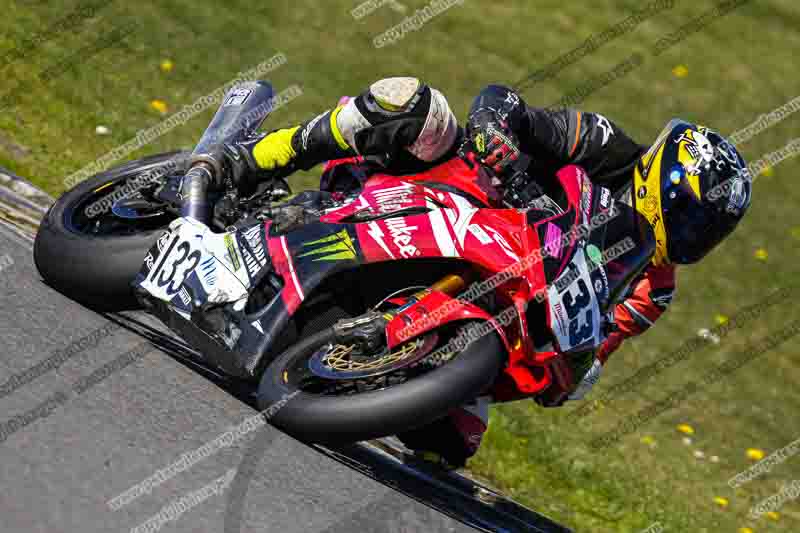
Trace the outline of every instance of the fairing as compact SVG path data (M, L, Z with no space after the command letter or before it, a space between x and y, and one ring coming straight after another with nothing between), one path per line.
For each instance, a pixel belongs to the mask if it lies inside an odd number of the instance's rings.
M246 378L254 378L265 354L272 352L291 318L321 283L344 271L355 271L367 265L401 261L411 269L428 261L453 262L454 268L468 267L484 289L459 298L432 290L413 300L390 322L387 330L390 346L402 341L397 332L442 305L452 305L452 311L413 331L412 337L451 321L477 320L493 322L509 353L506 374L522 394L537 394L561 376L558 372L560 353L601 341L605 316L613 301L618 298L631 278L643 268L653 250L653 240L642 225L632 224L633 211L615 203L606 190L593 186L580 167L566 167L557 176L565 193L564 212L554 217L550 211L493 208L495 201L474 170L460 160L449 162L423 174L411 176L375 175L368 180L361 191L339 206L324 213L319 220L283 234L268 222L237 230L231 235L238 245L231 250L241 261L252 287L271 286L274 290L259 306L225 303L225 316L239 331L238 338L226 340L198 324L197 311L205 308L200 289L192 291L202 304L195 309L192 302L174 301L159 307L169 322L203 340L214 361L231 374ZM565 332L574 326L554 310L557 304L569 301L571 288L558 283L576 262L586 261L588 245L604 250L625 237L633 240L635 248L590 272L591 298L580 310L581 318L591 316L592 335L578 345L562 346ZM529 332L545 325L528 322L532 306L544 306L552 344L533 341ZM517 310L510 321L500 324L479 303L483 294L490 295L496 308ZM584 234L576 230L598 214L616 207L620 213L613 220ZM187 286L203 283L189 276Z

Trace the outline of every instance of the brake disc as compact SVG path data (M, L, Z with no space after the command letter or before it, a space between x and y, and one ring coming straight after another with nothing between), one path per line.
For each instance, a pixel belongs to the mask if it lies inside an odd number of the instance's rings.
M351 380L377 377L391 373L414 364L430 355L438 340L438 335L433 333L403 344L393 350L385 349L375 354L367 355L361 355L357 353L356 344L338 344L330 343L318 350L309 360L309 369L316 376L330 380Z

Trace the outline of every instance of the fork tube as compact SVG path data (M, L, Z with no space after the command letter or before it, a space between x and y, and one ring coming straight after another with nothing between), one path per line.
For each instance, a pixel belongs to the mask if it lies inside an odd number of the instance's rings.
M463 276L459 274L448 274L435 283L430 288L430 290L440 291L451 296L456 296L464 290L467 284L466 276Z
M211 171L204 163L191 168L184 178L181 189L182 201L182 208L181 213L183 217L191 217L199 221L204 224L208 224L210 220L210 205L207 197L209 184L211 177Z

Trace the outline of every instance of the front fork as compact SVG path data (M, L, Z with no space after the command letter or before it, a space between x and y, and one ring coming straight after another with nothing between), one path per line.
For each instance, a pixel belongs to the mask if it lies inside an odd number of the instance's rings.
M424 289L413 294L399 307L384 314L389 315L393 318L409 307L417 303L432 292L437 291L446 294L451 297L455 298L464 291L471 280L471 275L464 273L462 274L447 274L428 288Z
M396 308L382 312L378 311L379 306L358 318L342 320L333 326L337 340L341 343L357 343L368 351L373 350L379 345L387 342L386 331L386 326L399 315L431 294L436 291L443 293L450 297L454 298L464 290L468 282L468 276L457 274L448 274L426 289L419 291L404 299L389 299L384 301L399 305Z
M182 202L181 211L181 216L193 218L206 225L209 225L211 220L211 208L208 199L208 192L213 170L209 164L200 162L193 166L186 174L183 179L181 187L180 196Z
M543 393L555 397L549 399L560 404L573 389L572 370L562 354L551 350L541 351L536 347L529 332L531 326L528 322L527 306L534 304L527 283L521 282L516 287L510 288L504 291L517 313L518 320L514 327L499 332L509 354L509 361L504 373L514 381L514 388L525 397ZM455 299L464 292L471 280L468 275L451 274L444 277L429 288L414 294L407 303L393 311L395 317L407 308L417 303L425 304L425 297L437 291ZM533 371L533 367L541 368L542 372ZM488 315L482 319L489 319Z

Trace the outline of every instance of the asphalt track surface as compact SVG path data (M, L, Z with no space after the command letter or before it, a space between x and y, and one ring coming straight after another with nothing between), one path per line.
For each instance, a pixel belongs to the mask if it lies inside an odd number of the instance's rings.
M130 330L112 325L114 319L89 311L43 284L33 264L31 240L0 224L0 257L8 254L14 262L0 270L0 333L4 345L0 361L0 533L58 533L129 532L158 513L161 509L236 469L230 486L163 524L159 531L180 532L360 533L451 532L472 530L365 477L265 425L115 511L107 505L111 499L254 415L254 410Z

